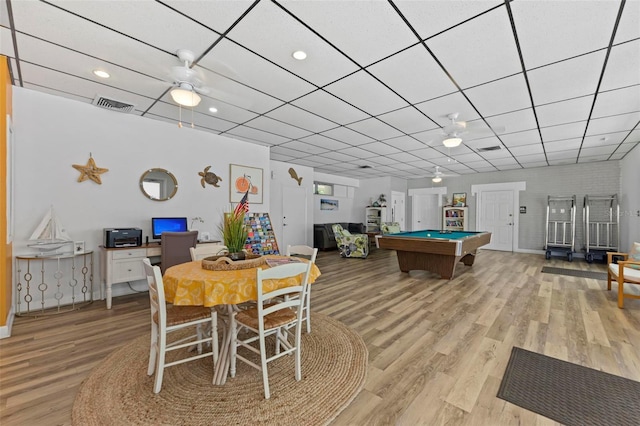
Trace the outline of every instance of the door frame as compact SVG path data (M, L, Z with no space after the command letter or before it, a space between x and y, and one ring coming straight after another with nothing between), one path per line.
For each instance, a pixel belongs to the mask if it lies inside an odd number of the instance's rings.
M442 196L447 194L447 187L445 186L443 187L427 188L423 188L409 189L408 192L409 197L412 197L416 195L441 195L438 199L438 205L440 209L439 223L442 223L442 216L441 218L443 204L442 200ZM413 202L413 198L411 198L411 228L413 231L413 223L414 221L416 204ZM405 216L405 225L407 222Z
M478 230L481 219L481 199L480 194L485 191L513 191L513 232L512 241L513 247L512 252L519 252L519 191L523 191L526 190L526 182L522 181L520 182L510 182L490 184L481 184L471 185L471 194L476 197L475 229Z

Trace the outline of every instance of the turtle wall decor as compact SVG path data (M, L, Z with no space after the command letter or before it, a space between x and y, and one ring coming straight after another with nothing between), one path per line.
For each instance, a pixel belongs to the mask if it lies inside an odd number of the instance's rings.
M222 181L222 178L218 176L214 173L213 172L209 172L210 167L212 166L207 166L204 170L203 172L199 172L198 175L202 177L201 180L201 184L204 189L205 187L205 183L208 184L212 185L215 187L219 187L218 182Z

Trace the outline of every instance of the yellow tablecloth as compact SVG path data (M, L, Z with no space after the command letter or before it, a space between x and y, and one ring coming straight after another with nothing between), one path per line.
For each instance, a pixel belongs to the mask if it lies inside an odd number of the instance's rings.
M256 268L245 269L230 271L214 271L203 269L199 260L169 267L163 277L166 301L175 305L185 305L210 307L223 304L236 304L257 299L256 276ZM302 276L283 280L267 280L263 282L265 292L299 284ZM309 280L312 284L320 275L320 271L314 263L311 270ZM267 258L277 258L285 256L268 255ZM263 269L270 267L266 264L260 267ZM299 259L306 262L306 259Z

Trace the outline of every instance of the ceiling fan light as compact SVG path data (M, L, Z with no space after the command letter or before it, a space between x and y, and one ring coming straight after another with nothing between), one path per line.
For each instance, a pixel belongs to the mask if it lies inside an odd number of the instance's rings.
M201 99L199 95L192 90L188 90L180 88L175 88L170 92L171 96L176 103L183 106L192 107L196 106L200 103Z
M449 137L443 140L443 142L444 146L450 148L456 147L460 145L462 141L462 139L458 137Z
M436 176L432 178L432 182L437 183L441 182L442 180L443 179L439 176Z

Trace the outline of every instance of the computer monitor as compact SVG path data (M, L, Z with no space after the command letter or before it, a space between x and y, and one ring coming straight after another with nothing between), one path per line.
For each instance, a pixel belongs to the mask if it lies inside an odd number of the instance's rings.
M188 231L187 222L187 217L175 217L171 218L165 217L159 217L157 218L152 218L152 238L157 240L161 239L161 234L164 232L184 232Z

